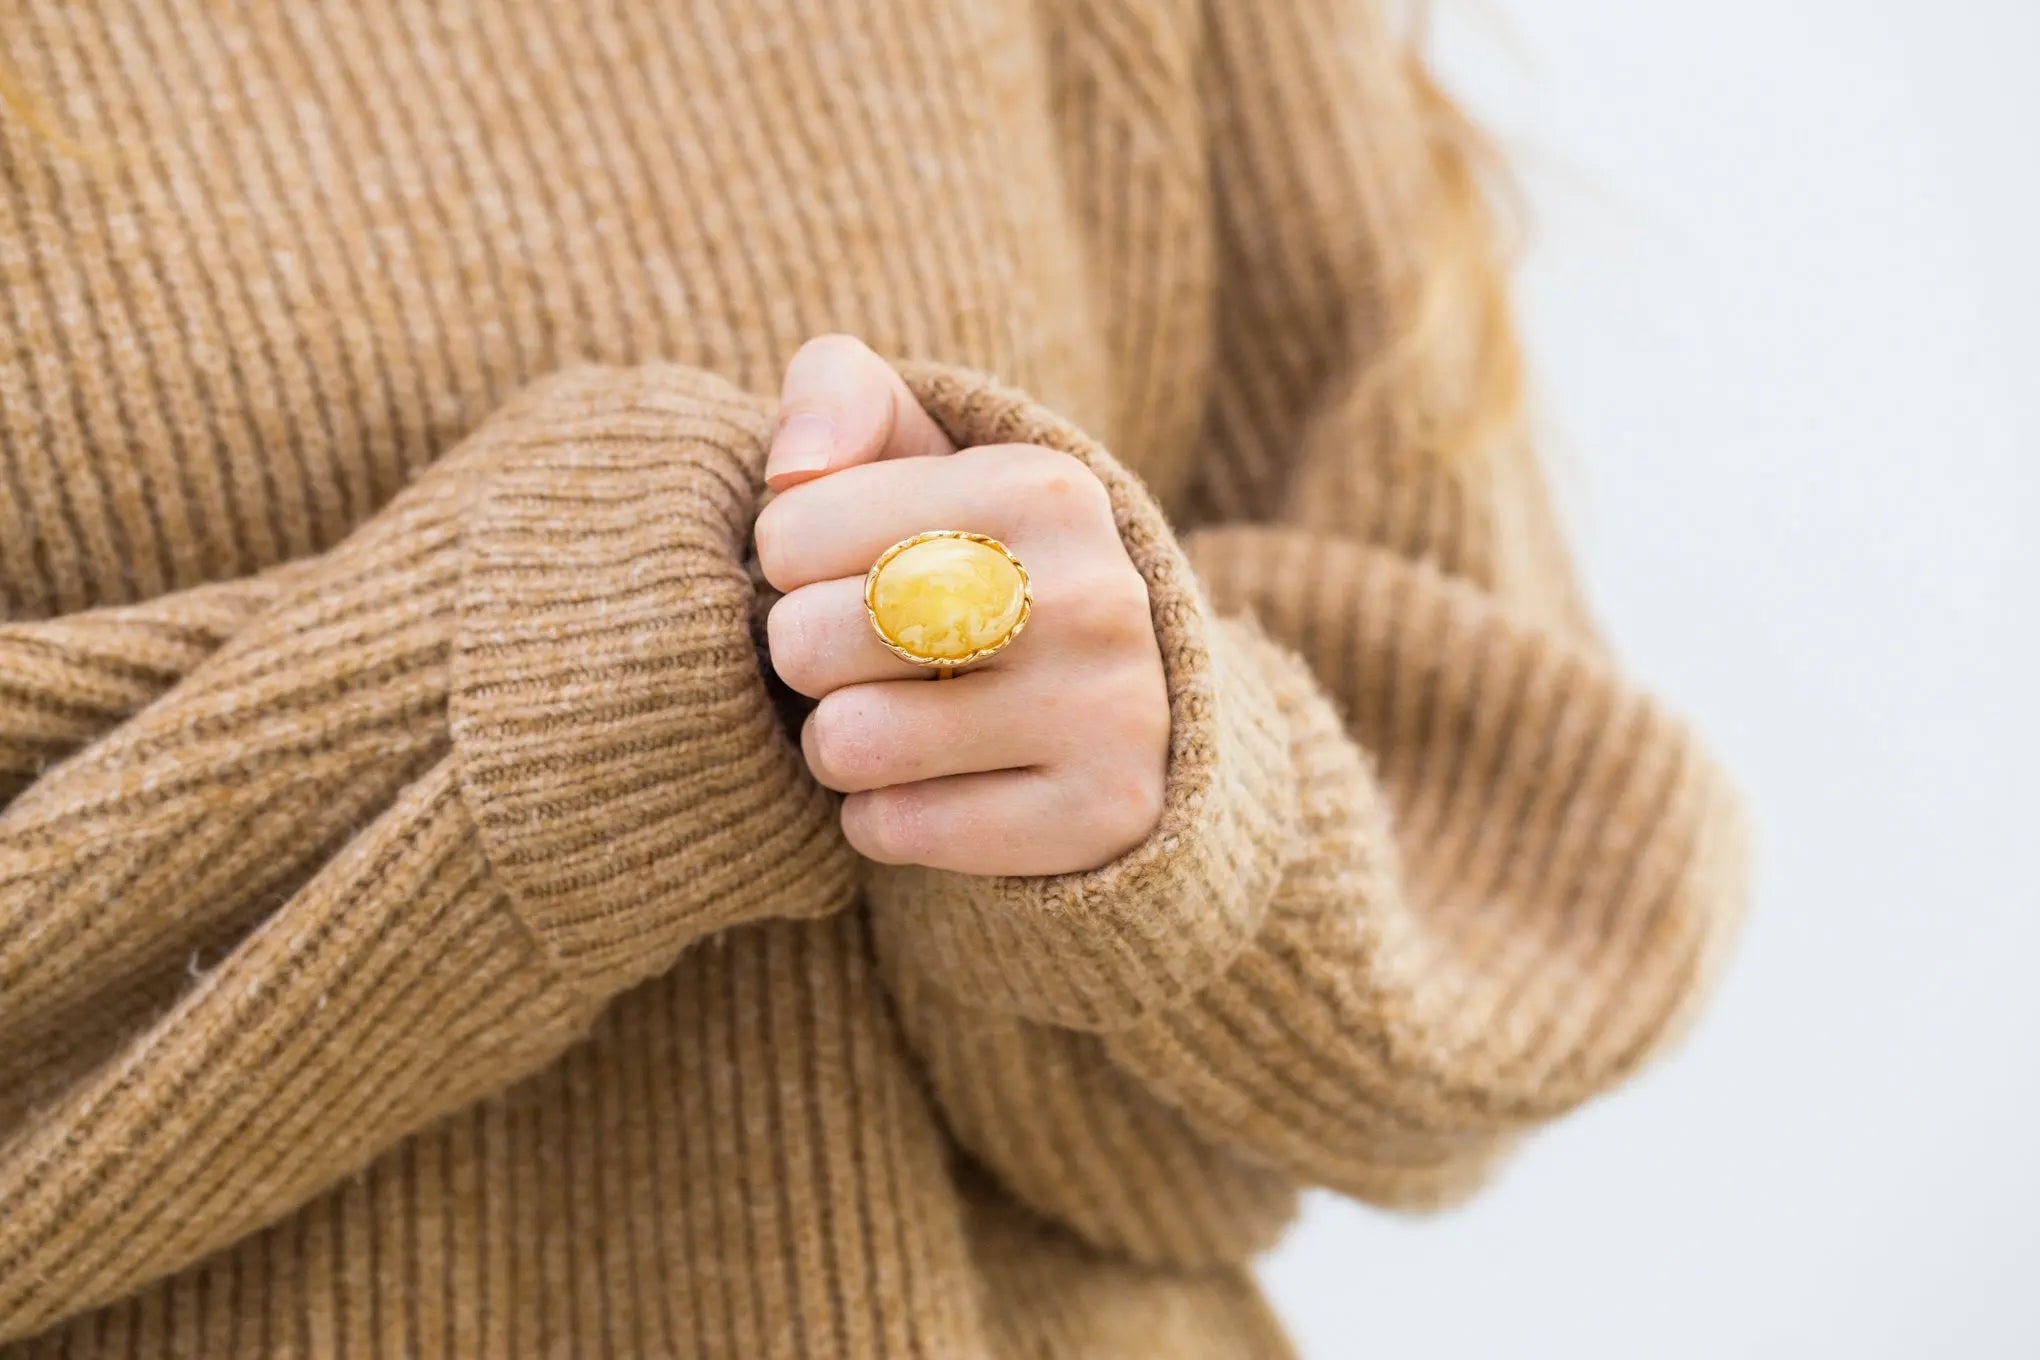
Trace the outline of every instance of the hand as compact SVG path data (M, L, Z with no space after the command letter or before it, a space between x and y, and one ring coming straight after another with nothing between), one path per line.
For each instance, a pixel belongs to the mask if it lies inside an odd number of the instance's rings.
M845 794L841 823L850 845L869 859L980 874L1044 875L1098 868L1138 844L1154 827L1162 809L1170 723L1163 668L1144 582L1124 551L1105 488L1082 461L1032 444L984 446L958 452L891 367L854 338L832 335L807 342L788 365L766 476L777 494L758 516L755 532L760 567L783 596L768 616L772 666L789 687L818 701L800 736L806 763L820 783ZM1035 604L1025 631L1011 646L945 682L890 652L872 631L863 596L866 571L888 545L930 528L984 532L1006 543L1028 568Z

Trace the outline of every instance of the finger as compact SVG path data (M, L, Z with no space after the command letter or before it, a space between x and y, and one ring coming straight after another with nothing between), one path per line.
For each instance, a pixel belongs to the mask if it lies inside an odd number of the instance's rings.
M765 479L774 490L781 490L842 468L879 459L939 455L954 452L954 444L915 399L895 369L861 341L846 335L825 335L806 342L789 363L782 384L779 420L768 454Z
M880 642L871 624L864 596L865 579L861 575L811 583L784 595L772 606L767 619L768 652L778 677L798 693L817 699L844 686L889 680L929 679L929 669L903 660Z
M973 672L948 681L914 680L868 683L830 691L818 704L803 726L800 742L811 773L827 788L849 793L963 774L1023 768L1058 754L1058 734L1044 723L1047 706L1017 701L1019 685L1011 672Z
M775 497L759 514L755 534L760 567L773 586L788 592L815 581L863 575L884 549L913 534L934 529L960 529L999 537L1024 557L1028 548L1058 548L1073 541L1116 547L1119 541L1107 493L1089 469L1071 455L1026 444L971 448L947 458L876 462L848 468Z
M1069 817L1070 792L1063 779L1045 770L1030 769L963 775L854 793L845 799L840 814L845 836L852 848L869 859L885 864L915 864L967 874L1035 876L1086 871L1111 862L1141 839L1113 816ZM1129 790L1125 799L1148 801L1146 792Z

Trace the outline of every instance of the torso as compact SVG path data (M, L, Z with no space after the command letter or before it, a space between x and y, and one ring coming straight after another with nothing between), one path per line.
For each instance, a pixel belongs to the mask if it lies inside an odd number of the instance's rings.
M523 383L573 361L679 360L766 392L801 339L847 329L887 354L967 364L1027 389L1105 441L1169 504L1183 495L1210 362L1213 265L1193 4L1082 7L1081 21L1021 1L713 4L278 4L135 0L91 6L35 0L6 14L5 58L57 124L106 154L69 159L18 116L0 116L0 347L0 620L41 618L243 575L332 546ZM976 1354L977 1316L1027 1315L1025 1292L1005 1296L981 1245L975 1274L960 1247L968 1196L904 1203L902 1186L948 1184L940 1124L876 990L863 931L851 920L736 931L618 1003L590 1043L536 1079L396 1149L280 1225L53 1338L81 1355L179 1335L207 1354L356 1353L372 1334L394 1354L826 1354L822 1339L760 1332L759 1317L844 1316L849 1354ZM1250 1298L1104 1263L1024 1227L1001 1230L1018 1279L1118 1280L1178 1326L1157 1353L1188 1354L1191 1333L1235 1354L1199 1307L1266 1327ZM758 1261L703 1259L696 1248L748 1218L758 1229ZM772 1092L798 1082L811 1123L791 1127ZM910 34L912 70L882 56L871 33ZM829 1013L786 1010L788 969ZM793 1261L763 1250L783 1232L805 1245ZM230 1300L259 1289L274 1302L257 1316ZM588 1194L628 1210L587 1222ZM443 1317L393 1300L444 1297Z
M767 0L752 5L268 5L136 1L104 7L35 3L9 21L8 61L54 121L103 155L67 159L16 118L0 119L0 324L20 342L0 349L0 616L35 617L231 577L329 546L524 381L570 362L673 358L767 392L798 342L828 329L858 332L883 353L966 363L1029 389L1103 437L1168 494L1196 415L1195 385L1209 340L1210 245L1189 16L1115 33L1065 23L1022 2L964 6L921 0L838 6ZM909 32L926 52L916 74L896 70L866 35ZM1132 83L1113 68L1135 44L1146 78ZM1113 145L1109 183L1085 148Z

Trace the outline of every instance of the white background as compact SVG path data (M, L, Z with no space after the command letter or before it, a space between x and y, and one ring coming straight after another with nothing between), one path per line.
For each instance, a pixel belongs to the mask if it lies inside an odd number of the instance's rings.
M2040 1357L2040 665L2040 4L2014 0L1938 4L1816 0L1443 0L1432 44L1446 80L1500 134L1526 180L1534 227L1520 295L1555 464L1600 618L1635 671L1706 731L1752 797L1762 837L1758 893L1742 946L1713 1009L1678 1051L1629 1088L1546 1132L1468 1209L1411 1221L1321 1196L1263 1277L1308 1358Z

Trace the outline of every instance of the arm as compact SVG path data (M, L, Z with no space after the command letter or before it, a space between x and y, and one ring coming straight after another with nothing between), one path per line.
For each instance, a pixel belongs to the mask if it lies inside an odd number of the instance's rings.
M958 1135L1020 1196L1106 1246L1145 1254L1154 1235L1104 1194L1102 1183L1188 1159L1099 1129L1159 1128L1203 1141L1212 1156L1391 1204L1424 1207L1468 1194L1517 1135L1617 1083L1663 1044L1702 997L1743 904L1743 833L1732 790L1686 730L1622 680L1587 624L1513 408L1514 358L1462 143L1438 133L1441 106L1422 73L1360 7L1213 6L1217 200L1225 214L1221 376L1212 401L1197 530L1178 539L1091 442L1020 398L953 375L920 386L959 444L1027 436L1078 452L1098 469L1152 596L1169 669L1173 728L1168 811L1149 841L1099 871L1046 878L978 878L907 867L875 870L871 892L882 950ZM1200 1189L1187 1174L1156 1187L1156 1201Z
M9 1227L0 1273L0 1337L32 1333L71 1309L116 1297L274 1219L442 1113L516 1081L577 1037L610 995L665 968L692 939L764 915L821 915L849 901L854 873L827 806L782 733L757 671L746 555L767 417L758 403L698 371L658 368L570 372L514 400L346 543L274 581L0 633L0 677L33 672L52 696L103 660L167 653L117 695L80 681L98 716L51 734L23 717L46 703L0 709L11 743L83 746L29 782L0 816L0 1215Z
M1062 1113L983 1087L1080 1066L1098 1097L1154 1099L1213 1147L1296 1180L1412 1207L1464 1194L1515 1134L1609 1087L1658 1046L1699 995L1741 906L1740 824L1731 791L1685 730L1620 681L1596 646L1511 616L1488 591L1380 548L1291 528L1224 528L1177 543L1144 493L1088 439L1020 397L959 374L919 375L930 410L983 423L955 431L959 444L1016 431L1091 462L1112 494L1151 596L1169 676L1172 723L1169 786L1161 822L1140 846L1095 871L1045 877L979 877L912 866L874 867L870 886L881 947L948 1107L964 1110L978 1151L1004 1143L1007 1180L1041 1185L1060 1216L1084 1215L1044 1168L1011 1165L1055 1144L1036 1126Z
M0 809L52 765L139 711L192 669L276 597L282 573L273 573L174 593L137 605L102 609L36 623L0 623Z

